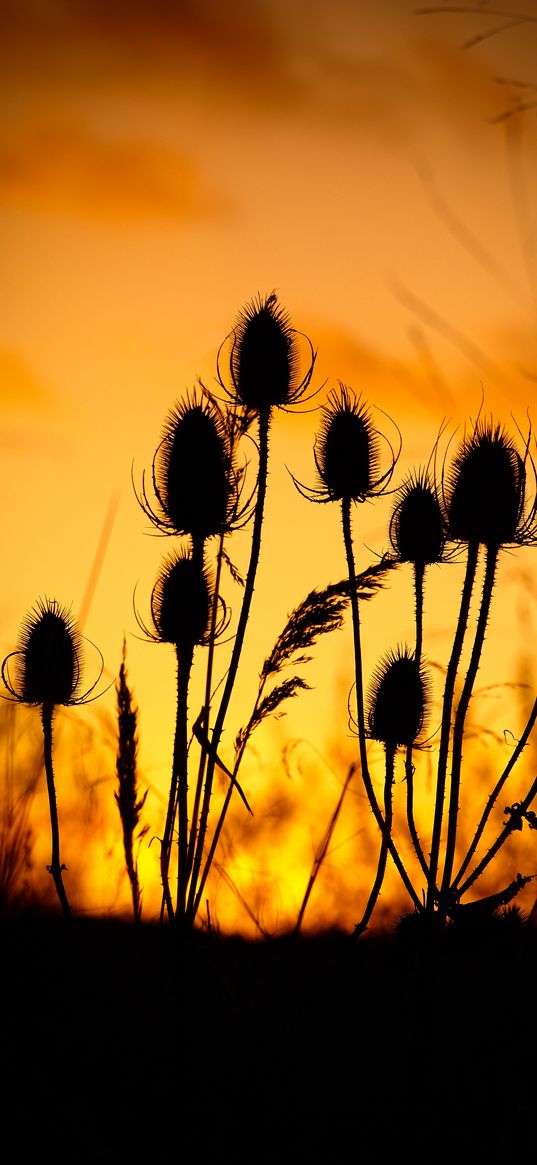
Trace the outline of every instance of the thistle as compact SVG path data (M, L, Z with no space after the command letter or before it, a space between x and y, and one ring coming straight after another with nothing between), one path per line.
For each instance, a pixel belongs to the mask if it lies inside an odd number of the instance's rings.
M384 837L389 833L376 797L368 766L364 701L360 614L351 523L351 506L381 495L389 487L402 445L395 451L385 437L375 428L371 409L351 388L340 382L338 390L332 390L322 410L321 426L314 447L314 460L317 473L317 485L308 487L293 479L300 493L309 500L319 503L338 502L340 506L352 613L358 739L362 779L373 813ZM411 895L416 896L391 838L387 843L404 882ZM383 441L389 452L388 467L382 472L381 453Z
M305 371L301 372L300 334L292 326L288 315L273 292L265 298L258 296L239 314L232 332L220 349L217 362L217 378L222 389L234 407L243 411L245 427L257 420L258 474L249 562L229 667L214 725L200 817L200 826L193 859L191 886L188 908L190 917L193 922L199 900L196 891L203 855L216 758L231 697L235 684L251 606L259 561L267 484L269 453L269 432L274 408L289 409L303 400L312 378L316 355L309 339L304 338L308 349ZM233 789L231 782L226 795L223 811L225 815ZM227 370L223 369L224 350L227 350Z
M485 550L485 570L478 619L468 669L454 718L446 849L440 897L442 911L448 908L450 897L460 879L465 863L452 884L451 880L455 853L465 721L480 661L490 609L499 556L502 547L535 545L537 541L537 520L536 469L529 452L531 427L521 455L515 442L500 425L490 420L478 420L469 436L463 439L446 480L446 506L448 518L448 537L467 546L467 566L458 626L446 681L439 760L440 786L442 797L445 783L455 681L469 614L470 601L481 545ZM438 819L433 844L434 868L432 864L430 890L436 869L439 839ZM441 805L437 801L437 818L441 820Z
M444 560L446 539L446 517L439 493L427 469L421 469L404 480L397 493L390 521L389 531L391 546L398 562L411 564L413 569L415 609L415 659L419 668L422 654L424 590L425 568L430 565ZM412 758L412 740L407 747L406 759L407 817L409 829L418 859L427 879L429 871L417 833L414 817L414 768Z
M244 407L247 413L267 417L274 407L290 408L302 400L310 384L316 356L309 340L310 359L302 376L298 332L292 326L290 317L273 292L264 298L259 295L242 310L237 319L232 333L228 368L230 377L226 384L220 371L220 352L218 370L220 383L237 403Z
M177 708L171 781L166 820L161 847L161 871L164 899L170 918L176 913L179 922L184 922L188 876L188 691L195 647L208 644L213 600L211 584L203 563L191 553L180 553L166 557L152 590L150 606L152 629L147 628L138 616L140 626L152 641L171 644L175 647L177 662ZM178 817L178 889L177 910L174 911L169 886L169 866L175 821ZM226 615L224 607L217 631L225 625Z
M62 877L65 868L60 859L60 838L53 763L53 719L57 707L75 705L87 702L99 681L103 669L102 658L99 675L93 685L85 692L81 693L81 661L82 639L70 611L55 600L39 600L22 624L19 640L19 647L5 658L2 667L2 679L12 699L30 706L40 707L44 742L44 758L51 824L52 844L51 863L47 868L52 876L65 919L70 919L71 912Z
M146 481L143 473L141 493L136 495L143 510L154 526L163 534L190 535L195 546L209 538L229 532L242 515L239 504L241 475L237 468L233 421L203 387L175 406L166 417L162 437L155 454L152 466L152 483L155 501L150 501Z
M427 683L422 669L415 656L405 648L388 654L379 666L373 680L369 698L368 733L371 738L383 743L385 755L384 809L385 830L382 839L376 876L364 914L354 933L357 937L366 929L378 898L384 877L389 846L388 841L392 825L394 769L396 752L399 747L407 748L414 745L423 728L428 698Z

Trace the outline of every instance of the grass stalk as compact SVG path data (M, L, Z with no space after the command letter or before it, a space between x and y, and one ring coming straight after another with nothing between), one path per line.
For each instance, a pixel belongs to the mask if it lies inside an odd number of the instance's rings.
M251 606L260 553L262 529L267 485L269 447L270 407L259 412L259 453L258 482L249 563L245 584L243 598L226 681L217 714L211 739L213 747L208 758L198 835L192 868L187 909L189 920L193 924L198 910L215 848L213 843L201 872L216 759L229 705L235 684ZM231 783L226 793L223 812L220 816L218 834L221 828L233 790Z
M376 875L365 910L359 923L355 926L353 934L357 938L366 930L379 896L384 879L389 848L393 815L393 785L394 779L395 745L385 744L385 780L384 803L384 817L386 827L382 837Z
M490 609L498 559L498 547L492 546L486 548L486 559L481 602L476 630L468 668L455 716L453 735L452 761L444 868L440 896L442 913L448 901L456 844L465 721L479 666Z
M437 897L437 883L447 770L451 733L453 703L458 670L467 628L471 600L478 560L479 544L475 541L468 544L466 568L457 624L450 657L447 669L443 696L442 717L437 772L435 804L430 856L427 898L427 912L433 913Z
M493 807L500 793L528 742L530 736L537 719L537 699L536 699L523 732L508 762L489 796L484 810L475 832L474 836L457 874L452 883L452 890L457 888L474 855Z
M342 525L349 581L353 636L359 753L362 778L368 799L379 828L404 884L416 907L421 910L420 900L410 880L390 835L390 828L384 818L376 797L369 770L367 752L364 699L360 620L350 514L351 498L344 498L341 503Z
M71 917L71 911L67 895L62 878L62 871L66 868L60 861L60 850L59 825L52 756L54 704L47 702L42 705L41 714L44 742L44 759L49 805L52 843L51 852L51 863L47 868L53 879L65 920L69 921Z

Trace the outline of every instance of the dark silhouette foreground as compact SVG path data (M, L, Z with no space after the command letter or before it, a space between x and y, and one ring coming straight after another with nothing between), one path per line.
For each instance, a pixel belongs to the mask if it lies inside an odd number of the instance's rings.
M4 1144L15 1143L28 1160L49 1159L81 1163L186 1160L197 1152L200 1160L323 1162L366 1161L413 1151L415 1161L435 1159L437 1151L479 1161L493 1148L497 1159L523 1161L534 1143L537 1092L535 1086L537 928L504 923L469 929L451 928L431 941L408 925L397 934L365 935L358 942L337 934L253 942L196 934L180 942L169 928L75 919L68 928L58 919L17 919L0 922L6 980L2 1039L7 1080L4 1086Z

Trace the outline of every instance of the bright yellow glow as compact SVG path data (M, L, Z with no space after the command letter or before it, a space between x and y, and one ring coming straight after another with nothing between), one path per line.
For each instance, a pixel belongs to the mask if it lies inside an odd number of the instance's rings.
M512 428L511 413L524 431L535 405L537 268L536 251L537 123L523 114L493 123L518 95L495 80L498 75L534 81L535 25L490 38L465 53L460 44L482 26L482 17L418 17L398 4L309 6L306 21L277 0L263 8L189 9L165 17L121 5L49 10L29 0L9 6L3 37L0 208L4 289L0 341L2 583L0 625L3 656L14 648L21 620L40 595L54 596L84 615L84 633L103 651L108 684L118 672L125 633L129 676L140 711L140 784L150 788L144 818L151 826L139 853L145 912L159 912L158 842L167 798L175 706L175 667L171 651L142 641L133 612L133 591L143 616L166 543L151 536L130 484L149 468L167 411L200 377L214 387L216 351L246 300L272 289L316 347L318 399L341 379L395 419L404 440L398 475L428 460L444 417L451 433L484 407ZM313 687L253 739L240 776L255 816L234 805L208 892L213 923L251 933L257 930L226 875L267 931L293 926L315 855L357 747L348 730L347 698L353 681L350 626L322 645L302 674ZM295 490L289 472L311 484L317 413L275 417L262 557L240 678L221 749L229 764L234 737L254 699L259 669L289 613L309 590L345 576L338 507L309 505ZM75 907L97 911L130 910L114 791L114 684L96 704L59 716L59 809ZM503 733L520 734L524 722L518 680L536 688L529 644L535 632L534 549L503 555L473 717L485 730L464 755L473 788L486 796L486 775L503 757ZM348 791L331 853L310 901L304 925L352 924L360 914L376 860L378 839L357 777ZM386 649L413 638L411 577L403 570L363 612L366 678ZM425 652L432 664L445 667L460 583L460 567L431 569L426 596ZM388 499L356 509L353 519L358 570L387 548ZM46 795L42 779L31 809L35 833L32 874L51 893L44 865L50 860ZM527 829L505 859L500 880L536 866ZM427 836L431 817L430 758L421 755L420 825ZM378 911L405 907L395 873L389 869ZM240 567L248 560L248 532L237 534L230 552ZM193 681L192 712L197 714L202 694L202 668ZM39 738L39 714L27 711L23 731ZM226 596L236 612L241 594L227 582ZM104 556L94 572L104 530ZM88 651L88 682L96 663Z

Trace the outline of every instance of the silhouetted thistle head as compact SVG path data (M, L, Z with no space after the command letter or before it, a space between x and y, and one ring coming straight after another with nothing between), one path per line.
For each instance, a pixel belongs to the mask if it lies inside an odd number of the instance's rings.
M220 368L221 355L226 342L221 346L218 362L218 378L220 383L230 394L236 404L243 406L247 413L268 416L273 407L289 407L301 401L310 383L316 356L310 341L305 337L309 350L309 360L306 372L302 375L298 332L292 326L288 314L279 303L275 292L263 297L259 295L243 308L238 317L231 335L231 345L229 359L229 374L231 386L225 384Z
M409 475L399 489L391 518L389 531L391 544L397 559L401 562L409 562L419 566L442 561L446 536L446 521L443 509L434 486L425 472L420 471L415 475Z
M371 738L382 742L390 749L413 744L421 732L426 714L428 693L422 668L417 663L414 655L405 648L386 655L379 665L373 678L369 700L368 727Z
M380 469L382 436L374 425L370 409L351 388L340 382L338 389L331 390L321 411L322 419L314 450L314 460L321 485L313 488L304 487L294 479L298 489L306 497L317 502L344 501L362 502L383 492L391 479L398 456L390 446L390 466L384 474Z
M2 668L2 677L7 688L13 698L22 703L37 706L71 705L82 702L87 696L79 694L81 671L81 638L70 612L55 600L40 600L23 621L20 636L20 646L5 659ZM10 676L9 661L13 661L14 676Z
M187 553L180 553L169 557L164 561L152 591L151 600L151 617L153 630L146 633L156 641L173 644L179 651L192 648L197 645L206 643L210 627L212 604L212 591L208 576L201 561Z
M149 504L144 479L139 501L150 520L164 533L186 534L203 539L226 532L232 526L238 510L239 476L235 469L233 444L227 419L214 400L205 391L189 395L172 409L166 418L162 438L154 457L152 471L153 487L158 505L157 511Z
M479 543L491 548L498 548L503 545L532 543L536 541L537 527L536 501L527 504L527 465L531 464L535 484L535 470L526 446L524 457L520 456L515 443L500 425L489 421L476 423L470 436L464 438L447 476L446 491L448 522L448 536L455 541Z

